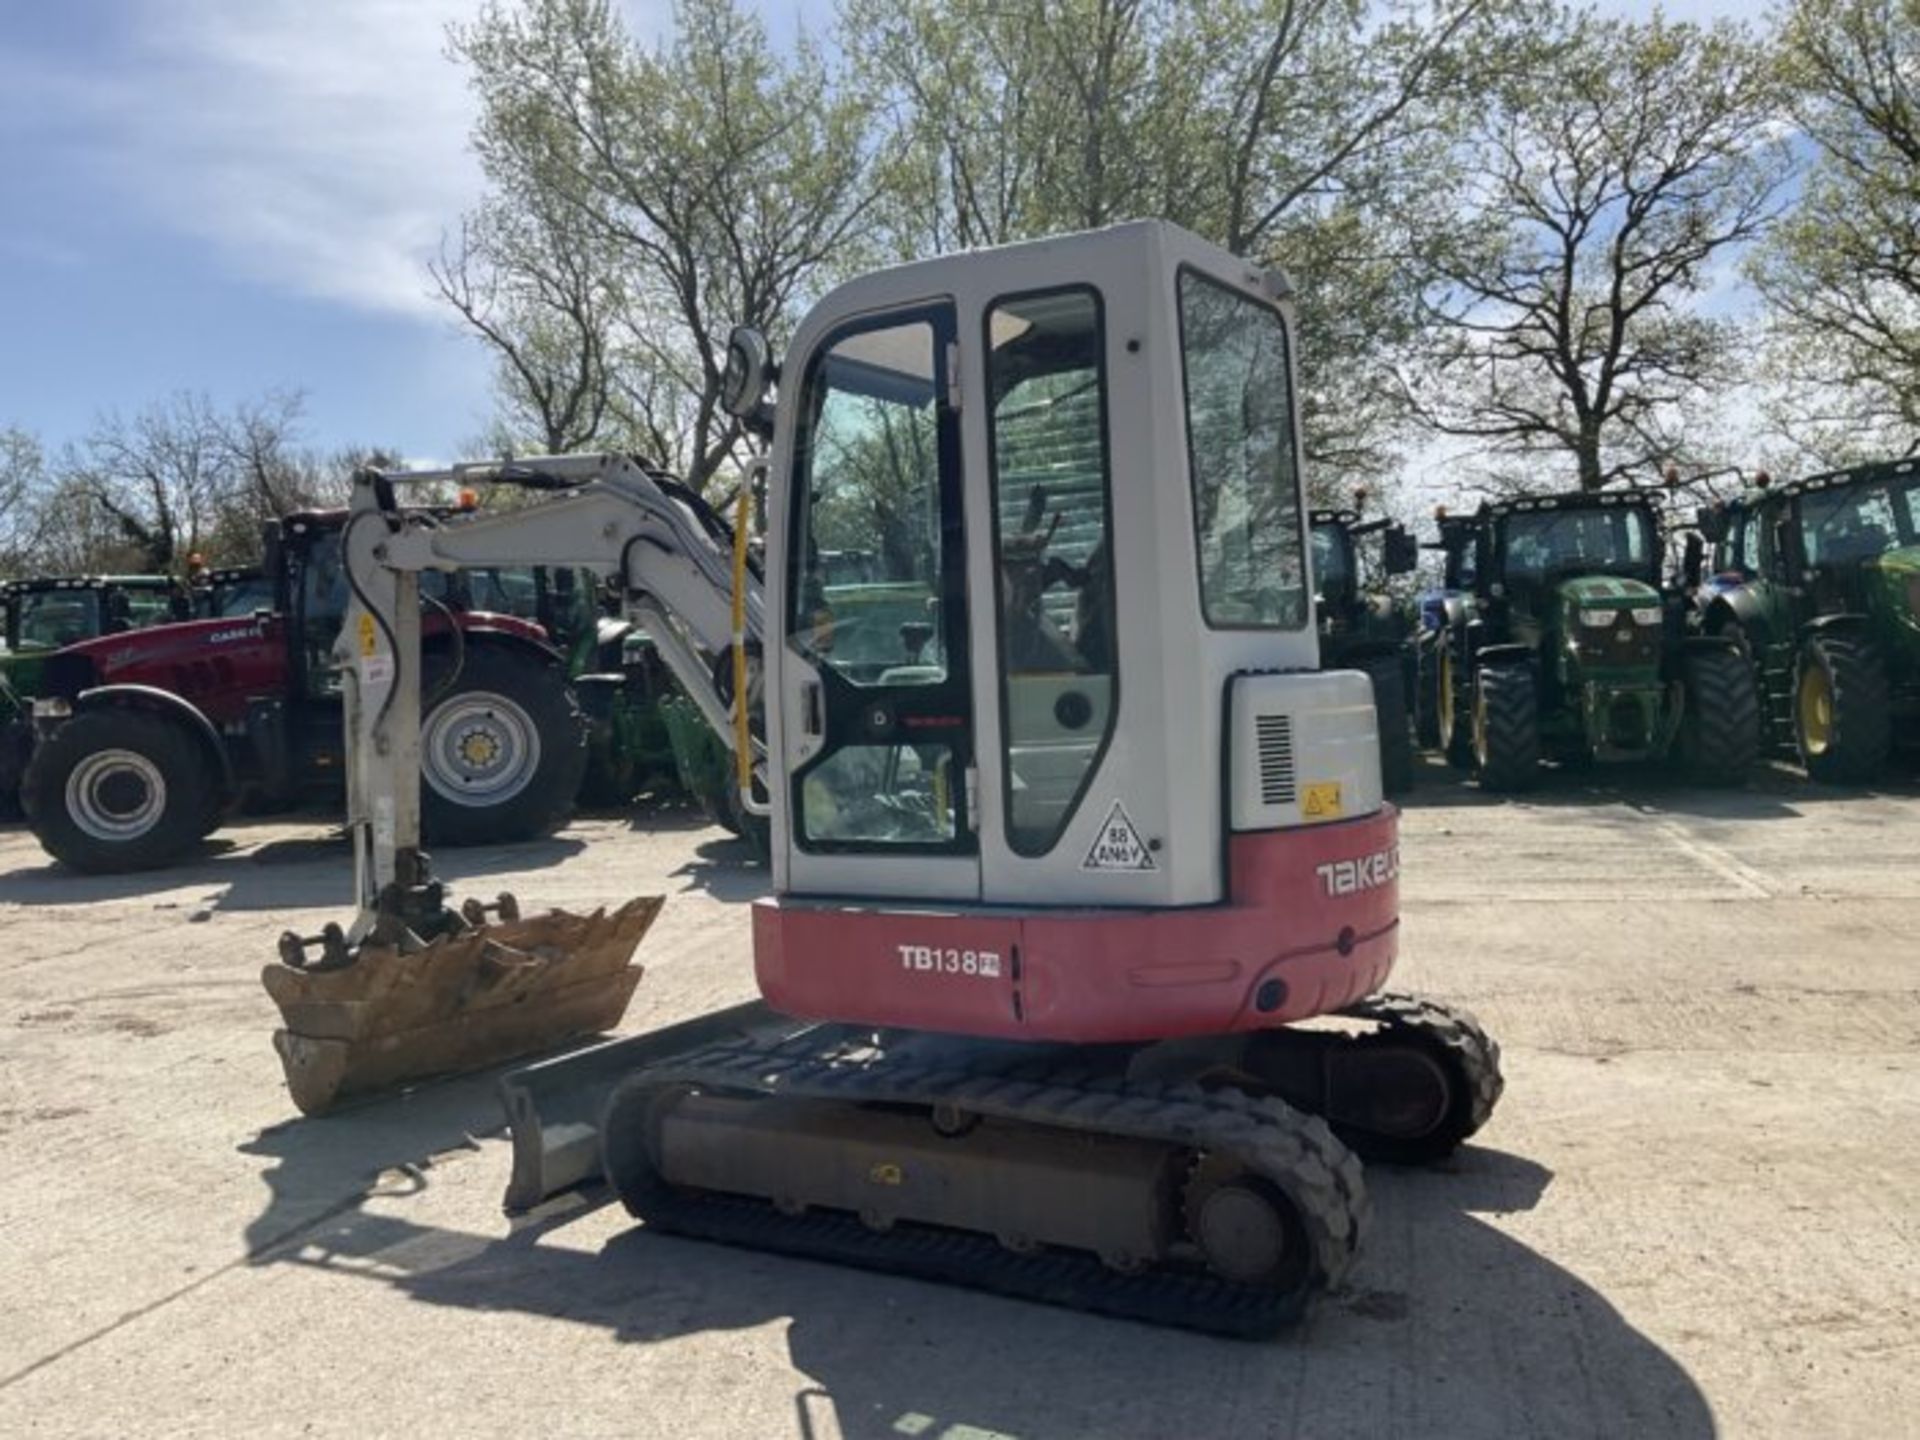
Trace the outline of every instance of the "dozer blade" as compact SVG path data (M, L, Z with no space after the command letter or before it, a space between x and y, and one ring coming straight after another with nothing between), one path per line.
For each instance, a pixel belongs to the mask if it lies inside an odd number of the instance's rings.
M434 940L414 951L364 944L350 965L333 970L303 970L278 962L263 970L263 984L280 1009L283 1025L273 1036L294 1102L303 1113L318 1114L345 1097L390 1088L418 1079L480 1069L617 1027L643 971L631 957L664 903L662 897L641 897L614 911L581 916L559 912L487 925Z
M608 1100L621 1083L637 1070L728 1040L771 1042L813 1027L774 1012L764 1001L754 1000L643 1034L611 1040L515 1069L500 1077L499 1094L508 1119L513 1147L512 1171L503 1207L514 1214L534 1207L550 1197L603 1178L601 1123Z

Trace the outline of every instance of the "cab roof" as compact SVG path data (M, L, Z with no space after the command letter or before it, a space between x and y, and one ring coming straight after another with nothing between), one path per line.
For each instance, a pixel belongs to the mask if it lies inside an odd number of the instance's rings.
M155 590L171 590L176 583L171 577L151 575L96 575L92 576L33 577L7 581L0 587L7 594L35 593L68 590L99 590L113 588Z
M1613 491L1580 491L1548 496L1522 497L1506 500L1486 502L1481 508L1480 517L1497 518L1522 512L1614 508L1657 508L1665 498L1657 492L1634 489Z

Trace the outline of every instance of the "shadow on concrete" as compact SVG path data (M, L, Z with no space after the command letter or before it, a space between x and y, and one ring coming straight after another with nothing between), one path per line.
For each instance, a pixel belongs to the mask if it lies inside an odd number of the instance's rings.
M1920 782L1895 770L1874 786L1842 787L1814 784L1797 769L1778 763L1762 764L1742 787L1716 788L1689 785L1664 775L1657 765L1594 766L1580 769L1545 766L1535 787L1516 796L1487 792L1465 774L1430 756L1418 761L1416 786L1393 799L1404 810L1456 808L1496 808L1507 805L1568 809L1625 807L1647 814L1667 814L1724 822L1790 819L1822 804L1871 796L1920 797Z
M748 902L771 893L771 869L749 841L716 829L713 837L694 847L693 858L673 871L673 878L683 881L682 892L699 891L728 902Z
M227 912L349 905L352 885L350 848L343 832L337 830L323 836L276 838L249 850L231 841L215 842L180 864L160 870L116 875L87 875L50 861L0 874L0 902L52 907L137 898L163 892L204 892L196 901L171 900L165 907ZM586 842L565 834L509 844L433 850L435 874L451 882L552 867L583 851Z
M483 1091L464 1081L387 1108L279 1127L243 1148L279 1160L267 1176L273 1202L246 1233L255 1264L307 1264L393 1286L420 1303L486 1312L512 1311L605 1330L638 1345L786 1320L792 1364L814 1382L795 1395L795 1433L881 1440L903 1436L1444 1435L1448 1437L1647 1434L1690 1440L1715 1434L1711 1410L1688 1372L1584 1281L1482 1219L1546 1204L1552 1175L1526 1158L1472 1147L1437 1171L1372 1171L1375 1217L1365 1256L1343 1293L1327 1298L1310 1323L1270 1343L1217 1340L922 1283L626 1230L595 1252L549 1242L605 1197L566 1196L517 1221L503 1238L440 1229L359 1207L362 1197L381 1196L383 1213L432 1188L448 1171L424 1158L471 1135ZM648 1399L656 1423L670 1415L671 1396Z

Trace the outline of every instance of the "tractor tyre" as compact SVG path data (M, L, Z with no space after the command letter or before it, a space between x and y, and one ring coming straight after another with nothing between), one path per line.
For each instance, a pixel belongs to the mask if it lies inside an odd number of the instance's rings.
M1536 692L1531 669L1523 664L1484 666L1476 680L1472 714L1472 748L1474 763L1482 787L1490 792L1511 793L1530 789L1537 779L1541 749Z
M20 718L0 725L0 821L19 820L23 815L20 798L20 785L33 750L33 734L30 721Z
M423 715L421 727L421 828L429 845L470 845L521 841L552 833L571 817L587 760L587 726L574 694L558 665L538 656L471 640L453 687Z
M1800 758L1812 780L1826 784L1859 784L1872 780L1884 766L1892 743L1887 673L1879 652L1870 644L1848 636L1815 634L1803 644L1796 661L1793 696L1794 737Z
M1372 682L1384 794L1391 796L1406 792L1414 784L1414 752L1405 696L1405 683L1401 663L1396 656L1371 662L1365 670Z
M124 873L163 867L187 856L218 823L222 796L202 745L178 723L161 715L113 706L76 715L36 745L21 786L21 799L30 825L43 847L65 866L92 874Z
M1470 684L1470 669L1459 645L1455 644L1452 637L1443 635L1437 649L1436 699L1439 729L1438 743L1448 763L1458 769L1470 770L1474 763L1472 728L1473 700Z
M1760 708L1752 665L1741 651L1732 648L1695 651L1684 656L1684 706L1675 757L1686 777L1709 785L1728 786L1742 783L1758 759L1760 748Z
M1439 749L1441 745L1441 725L1439 707L1440 682L1439 677L1439 648L1437 643L1421 647L1417 652L1415 684L1415 733L1418 746L1425 751Z

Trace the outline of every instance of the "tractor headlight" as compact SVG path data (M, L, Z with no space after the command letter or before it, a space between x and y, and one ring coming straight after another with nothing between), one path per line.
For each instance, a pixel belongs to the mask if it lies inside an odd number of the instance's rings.
M1634 621L1638 624L1644 626L1659 625L1662 620L1662 610L1658 607L1642 607L1633 609L1632 614Z
M1603 627L1612 623L1616 617L1616 612L1605 609L1580 609L1579 618L1583 625L1591 627Z

